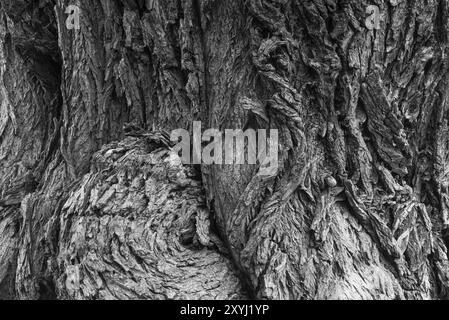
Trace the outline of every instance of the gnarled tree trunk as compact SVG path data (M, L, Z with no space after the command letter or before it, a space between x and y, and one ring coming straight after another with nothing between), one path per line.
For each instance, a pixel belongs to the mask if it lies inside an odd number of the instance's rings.
M448 246L449 214L448 31L449 4L447 0L226 0L0 0L0 298L13 299L435 299L448 298L449 281ZM279 171L271 176L261 175L259 165L183 165L171 153L167 133L176 128L192 129L193 121L202 121L204 127L224 129L279 129ZM69 4L80 8L80 28L68 29L66 23ZM379 8L380 28L368 28L366 21L370 4Z

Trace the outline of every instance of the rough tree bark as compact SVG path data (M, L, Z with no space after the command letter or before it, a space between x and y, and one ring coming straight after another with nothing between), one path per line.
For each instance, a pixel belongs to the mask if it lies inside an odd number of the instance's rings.
M449 0L177 0L0 0L0 298L9 299L437 299L449 298L449 140L448 35ZM209 128L274 128L280 131L280 170L272 177L261 176L259 166L184 166L169 154L170 145L165 134L176 128L190 129L196 119ZM72 3L80 7L80 30L67 30L65 9ZM367 5L379 6L381 18L380 29L368 30L365 25Z

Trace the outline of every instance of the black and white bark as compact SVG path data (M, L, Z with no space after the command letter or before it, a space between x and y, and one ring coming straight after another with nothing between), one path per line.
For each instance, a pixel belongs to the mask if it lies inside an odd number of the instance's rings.
M449 2L445 0L85 0L0 0L0 299L443 299L449 296L449 242L449 71L448 32ZM223 129L279 129L280 138L280 169L274 176L262 176L258 165L185 166L168 154L171 146L165 134L178 127L190 130L194 121L202 121L205 127ZM66 29L67 6L76 4L80 9L80 29ZM381 17L380 28L371 30L365 25L368 5L378 6Z

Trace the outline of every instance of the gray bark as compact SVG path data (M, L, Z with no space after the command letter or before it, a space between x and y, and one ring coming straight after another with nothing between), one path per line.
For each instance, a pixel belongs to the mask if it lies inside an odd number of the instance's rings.
M0 299L445 299L449 295L448 232L449 224L448 35L449 4L447 0L362 1L358 0L82 0L0 0ZM280 171L272 177L261 176L259 166L184 166L169 157L166 133L177 128L191 129L194 120L201 120L209 129L274 128L280 131ZM81 29L67 30L65 10L70 3L81 8ZM365 28L366 6L374 4L380 8L380 30Z

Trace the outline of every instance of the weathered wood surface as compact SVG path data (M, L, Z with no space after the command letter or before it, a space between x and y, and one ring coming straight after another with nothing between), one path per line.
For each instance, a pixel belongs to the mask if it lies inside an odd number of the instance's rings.
M81 0L0 0L0 299L137 299L204 298L323 299L448 299L449 279L448 251L449 239L448 30L449 4L448 0L361 0ZM273 177L260 177L258 166L218 166L184 167L168 156L168 146L161 132L190 127L195 119L212 128L275 128L280 130L280 171ZM65 8L72 3L81 9L80 30L67 30ZM367 6L375 4L380 8L380 29L369 30L365 24Z

